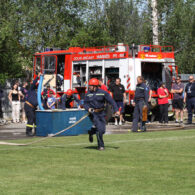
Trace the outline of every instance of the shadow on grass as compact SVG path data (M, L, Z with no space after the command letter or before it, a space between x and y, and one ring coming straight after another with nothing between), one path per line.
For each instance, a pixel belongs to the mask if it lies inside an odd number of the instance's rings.
M97 150L97 146L87 146L82 149L92 149ZM115 149L119 149L119 147L113 146L106 146L105 149L110 149L108 148Z

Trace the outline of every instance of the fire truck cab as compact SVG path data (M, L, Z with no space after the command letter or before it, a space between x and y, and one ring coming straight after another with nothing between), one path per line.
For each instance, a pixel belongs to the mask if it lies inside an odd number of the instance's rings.
M49 83L52 89L56 91L57 95L59 96L66 92L68 89L72 89L76 93L78 93L81 99L83 98L88 86L89 79L94 77L103 80L104 84L108 86L115 81L116 78L121 78L121 82L124 86L128 97L129 104L133 98L137 82L137 76L142 75L149 85L153 92L152 97L157 97L156 91L161 81L165 82L168 89L171 89L172 78L176 76L177 72L177 67L175 64L174 52L172 46L140 45L136 46L134 45L130 46L119 43L118 45L86 48L74 47L65 50L48 48L43 52L34 54L34 77L36 77L37 73L41 71L44 75L44 85Z

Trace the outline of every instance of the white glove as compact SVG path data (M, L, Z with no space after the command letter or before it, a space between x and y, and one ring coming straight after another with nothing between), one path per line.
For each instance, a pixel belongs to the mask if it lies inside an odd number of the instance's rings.
M88 111L89 113L93 113L94 111L94 109L93 108L89 108Z

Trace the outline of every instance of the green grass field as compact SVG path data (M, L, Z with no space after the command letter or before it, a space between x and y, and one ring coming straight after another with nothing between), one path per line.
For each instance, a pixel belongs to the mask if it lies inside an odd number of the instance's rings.
M0 145L0 194L20 194L29 195L34 194L38 195L73 194L138 194L195 194L195 130L188 130L184 131L153 132L133 134L133 133L117 135L104 135L105 140L106 150L104 151L95 150L96 142L92 144L88 142L88 136L86 135L71 137L64 137L52 138L47 141L24 147ZM31 140L17 140L17 142L28 142Z

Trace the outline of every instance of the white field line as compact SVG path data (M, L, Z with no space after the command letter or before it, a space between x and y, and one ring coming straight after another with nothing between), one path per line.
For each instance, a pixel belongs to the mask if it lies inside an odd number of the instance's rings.
M158 138L153 138L143 139L127 140L109 141L105 143L107 144L122 143L135 142L139 142L150 141L148 142L155 141L172 141L186 139L195 138L195 136L174 136L176 137L172 137ZM69 144L65 146L72 146L87 145L85 144L89 145L86 143L77 143L73 144Z
M111 141L105 142L105 145L112 144L124 143L133 142L143 142L164 141L177 141L185 139L191 139L195 138L195 134L194 136L176 136L172 137L156 138L139 139L131 140L121 140ZM62 148L66 147L75 146L92 145L96 145L96 142L92 144L87 141L86 142L80 143L73 143L62 145L46 145L40 146L42 145L23 146L19 146L12 148L0 148L0 151L9 150L25 149L34 148L44 148L46 149L50 147L56 147Z

